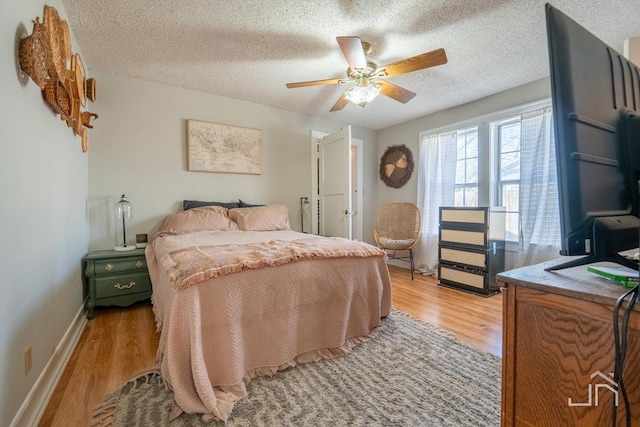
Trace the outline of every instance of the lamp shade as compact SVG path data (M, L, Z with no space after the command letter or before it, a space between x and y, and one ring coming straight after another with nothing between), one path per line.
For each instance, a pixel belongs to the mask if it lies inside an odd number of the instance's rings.
M349 101L356 104L363 106L374 99L380 92L380 88L373 84L369 84L365 86L358 85L353 87L345 93L345 98Z
M132 218L132 206L126 197L124 193L116 204L115 208L115 212L117 217L122 219L123 244L120 246L116 246L113 250L120 251L125 251L132 250L136 248L135 244L133 245L127 245L126 239L126 235L125 218Z
M116 214L118 218L132 218L132 206L130 202L129 202L126 197L124 193L121 197L120 201L117 202L116 207Z

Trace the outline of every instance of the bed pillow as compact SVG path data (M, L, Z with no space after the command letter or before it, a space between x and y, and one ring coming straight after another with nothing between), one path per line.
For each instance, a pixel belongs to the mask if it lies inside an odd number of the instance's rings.
M269 205L246 208L229 209L229 216L238 226L240 230L251 231L261 231L284 230L290 229L288 213L288 208L284 205Z
M187 210L200 207L209 206L220 206L229 209L241 207L239 203L235 202L228 202L230 203L223 202L219 202L211 201L213 202L203 201L187 200L183 200L183 210Z
M238 205L240 205L235 207L245 208L252 207L257 207L264 206L266 205L258 204L251 204L247 203L240 199L239 198Z
M238 226L228 217L228 209L220 206L205 206L182 211L168 215L159 230L159 233L168 234L180 234L207 230L216 231L238 230Z

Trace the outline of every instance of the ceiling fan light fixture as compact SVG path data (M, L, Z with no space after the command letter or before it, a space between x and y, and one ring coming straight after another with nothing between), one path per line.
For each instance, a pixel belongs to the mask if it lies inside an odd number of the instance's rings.
M348 90L345 94L345 98L349 101L356 104L363 106L372 101L376 97L380 94L380 87L370 83L364 86L360 85L354 86Z
M373 61L369 60L367 56L371 51L371 45L356 36L339 36L335 38L349 66L346 71L347 78L338 78L290 83L285 84L287 88L294 88L323 85L329 85L345 83L356 83L344 92L330 110L332 112L342 110L350 101L363 107L380 94L404 104L415 97L416 93L394 84L386 80L388 78L417 71L447 63L447 58L445 50L441 48L397 61L380 67Z

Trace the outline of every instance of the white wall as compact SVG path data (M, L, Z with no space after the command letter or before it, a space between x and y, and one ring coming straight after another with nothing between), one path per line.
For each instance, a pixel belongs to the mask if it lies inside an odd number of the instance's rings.
M516 88L501 92L473 102L426 116L392 127L381 130L378 134L378 160L389 145L404 144L412 150L415 164L414 172L408 183L400 189L395 189L387 186L380 180L378 187L378 204L396 201L417 203L417 175L419 159L419 132L441 128L468 120L540 100L550 97L550 82L547 77Z
M17 41L32 30L31 20L42 15L44 2L32 0L3 0L0 4L0 114L0 232L3 241L0 247L0 269L2 273L0 307L0 425L9 426L35 382L41 374L82 304L81 259L86 253L89 236L87 201L88 186L87 157L81 150L80 140L46 105L37 86L19 74L16 64ZM24 350L32 346L33 368L27 376L24 372ZM64 19L66 14L59 0L46 2L57 8Z
M122 236L121 225L114 216L114 207L121 194L126 194L134 209L134 217L127 222L127 235L132 243L136 233L147 233L151 241L164 216L179 209L182 199L217 201L236 201L240 198L249 203L283 203L289 207L291 227L300 231L299 197L310 197L311 179L310 130L331 132L348 124L311 117L262 105L165 85L90 70L89 75L97 79L97 100L94 110L99 116L89 138L90 249L108 249L121 242ZM255 175L196 172L186 171L186 119L192 119L260 129L262 137L262 174ZM376 162L377 144L375 132L352 127L352 135L365 141L365 236L372 236L377 202Z

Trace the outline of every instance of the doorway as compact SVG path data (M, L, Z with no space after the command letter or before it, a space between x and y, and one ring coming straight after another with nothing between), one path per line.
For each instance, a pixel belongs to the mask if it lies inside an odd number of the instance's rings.
M363 198L364 194L363 163L364 154L363 149L363 140L358 138L351 138L349 154L349 165L351 170L350 179L351 183L349 216L351 223L352 239L363 241ZM311 234L319 234L321 228L320 224L321 220L321 210L319 204L319 189L320 159L319 140L328 135L328 133L317 131L311 131L310 135L311 151L311 178L312 184L310 214Z

